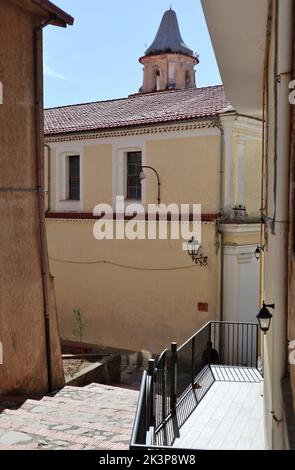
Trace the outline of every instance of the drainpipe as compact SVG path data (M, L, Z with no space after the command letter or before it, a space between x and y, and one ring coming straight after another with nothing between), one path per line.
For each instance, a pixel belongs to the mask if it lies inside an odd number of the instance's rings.
M217 230L220 236L220 254L221 258L220 265L220 321L223 321L224 317L223 305L224 295L224 235L220 227L220 219L224 214L224 153L224 128L219 117L216 123L216 127L218 127L220 131L220 194L219 198L220 202L218 225Z
M47 144L45 144L45 148L47 148L47 159L48 157L47 164L47 207L47 211L50 212L51 210L51 147Z
M273 324L272 347L273 361L272 388L273 392L272 411L273 418L272 439L272 448L276 450L284 448L283 409L283 402L281 384L281 380L286 374L287 334L286 328L287 316L287 288L288 270L287 272L289 213L289 194L290 122L291 112L288 98L289 94L289 82L291 78L292 58L292 0L276 0L275 4L277 21L276 28L277 51L276 64L276 79L277 110L275 118L277 130L275 157L275 197L275 212L272 227L274 234L275 258L275 281L274 285L275 299L265 299L275 301L275 311Z
M41 74L43 70L39 67L42 62L42 30L53 20L51 18L34 29L34 62L35 84L35 109L36 119L35 123L36 169L36 174L38 194L39 226L39 230L41 254L41 265L43 293L45 332L47 370L48 390L52 392L53 379L52 372L51 349L50 325L49 302L49 271L47 255L47 247L45 226L44 180L43 176L44 168L44 163L42 157L42 152L44 125L41 116L43 116L43 82Z

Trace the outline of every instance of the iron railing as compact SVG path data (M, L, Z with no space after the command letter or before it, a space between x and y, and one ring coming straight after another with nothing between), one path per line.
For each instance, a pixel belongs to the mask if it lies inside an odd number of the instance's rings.
M180 428L202 399L215 381L214 375L211 369L211 365L232 366L247 368L257 368L258 356L258 323L244 323L211 321L178 348L176 343L171 343L171 348L163 351L157 361L150 360L148 369L143 375L136 414L133 429L130 448L151 447L170 447L179 433Z

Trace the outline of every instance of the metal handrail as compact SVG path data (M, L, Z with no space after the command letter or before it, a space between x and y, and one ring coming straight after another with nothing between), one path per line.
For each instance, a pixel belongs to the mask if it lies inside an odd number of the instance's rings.
M140 423L142 416L142 411L145 409L146 403L145 404L146 398L146 386L147 372L146 369L143 373L141 383L137 405L133 425L133 429L131 439L131 445L136 443L138 439ZM139 444L143 444L145 443L141 443Z
M157 361L157 363L156 367L158 367L161 362L166 354L167 354L168 350L169 349L166 349L162 351Z
M215 320L216 321L210 321L205 324L201 329L196 332L180 346L179 345L178 351L179 351L190 342L200 333L204 330L211 324L219 324L221 323L226 325L227 324L243 325L256 326L258 325L258 323L252 322L242 322L224 321L220 322Z
M250 322L228 322L209 321L178 348L176 343L171 343L171 350L165 349L160 355L156 363L153 359L149 361L149 370L143 374L139 398L132 435L131 446L157 446L161 443L160 447L166 446L167 442L163 440L163 434L167 437L165 431L167 423L176 415L176 411L179 407L183 408L184 399L192 395L196 407L215 381L210 364L216 364L228 366L257 367L258 355L258 324ZM187 418L182 409L182 424ZM168 441L168 447L172 442ZM191 413L192 409L186 412Z

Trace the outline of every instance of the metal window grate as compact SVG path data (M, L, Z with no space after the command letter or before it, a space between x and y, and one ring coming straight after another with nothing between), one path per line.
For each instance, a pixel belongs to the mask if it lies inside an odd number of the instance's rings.
M140 200L142 195L141 184L139 177L142 165L142 152L128 152L127 155L127 199Z
M80 200L80 157L78 156L70 156L69 159L69 200Z

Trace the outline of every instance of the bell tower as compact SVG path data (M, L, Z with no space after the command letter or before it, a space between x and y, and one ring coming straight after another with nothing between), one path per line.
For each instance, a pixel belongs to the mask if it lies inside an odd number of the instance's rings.
M159 29L153 42L149 48L145 51L145 55L138 60L144 67L144 80L140 92L145 93L175 89L196 88L195 75L195 65L199 63L197 55L190 49L185 44L180 33L179 26L176 14L174 10L170 9L164 13Z

